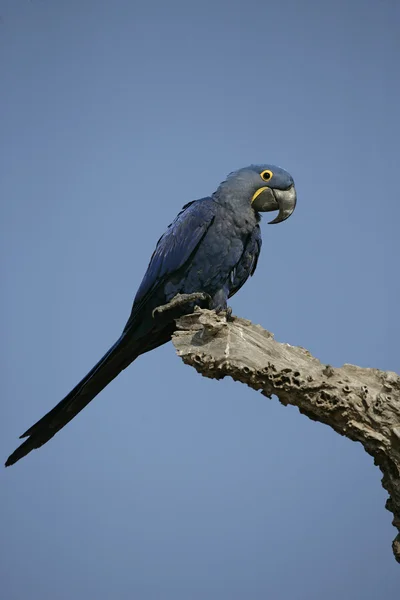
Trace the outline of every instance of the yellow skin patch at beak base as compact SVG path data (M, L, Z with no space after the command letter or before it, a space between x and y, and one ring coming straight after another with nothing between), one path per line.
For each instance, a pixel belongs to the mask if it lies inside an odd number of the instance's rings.
M264 186L264 187L259 188L254 194L252 198L251 203L253 203L256 198L265 190L268 189L268 186Z

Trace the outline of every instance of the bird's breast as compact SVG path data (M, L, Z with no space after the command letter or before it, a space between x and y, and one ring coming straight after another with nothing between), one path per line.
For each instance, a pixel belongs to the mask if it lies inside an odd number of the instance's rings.
M186 270L175 279L168 282L165 290L167 297L172 297L177 293L191 293L197 291L203 291L213 296L228 285L231 273L241 258L246 241L249 235L256 225L256 220L252 221L247 215L243 218L228 210L222 210L216 216L212 224L188 264Z

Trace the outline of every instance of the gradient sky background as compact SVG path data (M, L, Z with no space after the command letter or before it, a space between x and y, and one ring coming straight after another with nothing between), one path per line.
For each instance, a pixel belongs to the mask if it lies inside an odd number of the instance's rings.
M298 208L290 220L274 228L262 223L264 246L256 275L232 301L233 312L273 331L278 340L305 347L323 361L339 367L345 362L399 372L399 112L400 10L398 1L189 1L4 0L0 1L1 119L2 369L0 453L4 460L17 444L17 437L69 391L119 335L157 239L185 202L211 193L229 171L254 162L273 162L289 170L297 182ZM139 359L49 444L1 474L0 525L1 536L0 593L5 600L170 599L376 600L396 597L400 588L400 569L390 551L394 534L379 471L360 445L340 437L330 429L229 380L210 382L182 363L170 344Z

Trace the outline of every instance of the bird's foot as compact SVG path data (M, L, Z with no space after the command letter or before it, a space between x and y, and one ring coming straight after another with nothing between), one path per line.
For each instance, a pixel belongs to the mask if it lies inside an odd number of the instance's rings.
M231 307L227 307L216 311L217 313L217 314L221 315L225 314L226 321L228 322L232 322L234 321L234 317L232 315L232 309Z
M178 294L169 302L165 304L155 308L152 313L153 318L157 315L161 313L167 312L174 309L179 308L191 303L205 303L209 306L211 302L211 298L209 294L202 292L186 294Z
M227 307L226 312L225 310L226 321L229 322L233 322L234 320L234 316L233 318L232 312L233 312L231 307Z

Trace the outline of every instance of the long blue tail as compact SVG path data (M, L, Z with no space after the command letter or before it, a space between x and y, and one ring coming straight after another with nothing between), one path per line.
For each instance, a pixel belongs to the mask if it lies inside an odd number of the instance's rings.
M102 358L68 395L43 417L23 434L19 438L28 438L7 459L5 466L11 466L34 449L38 448L47 442L82 410L86 407L95 396L107 386L110 382L140 354L130 338L124 333Z

